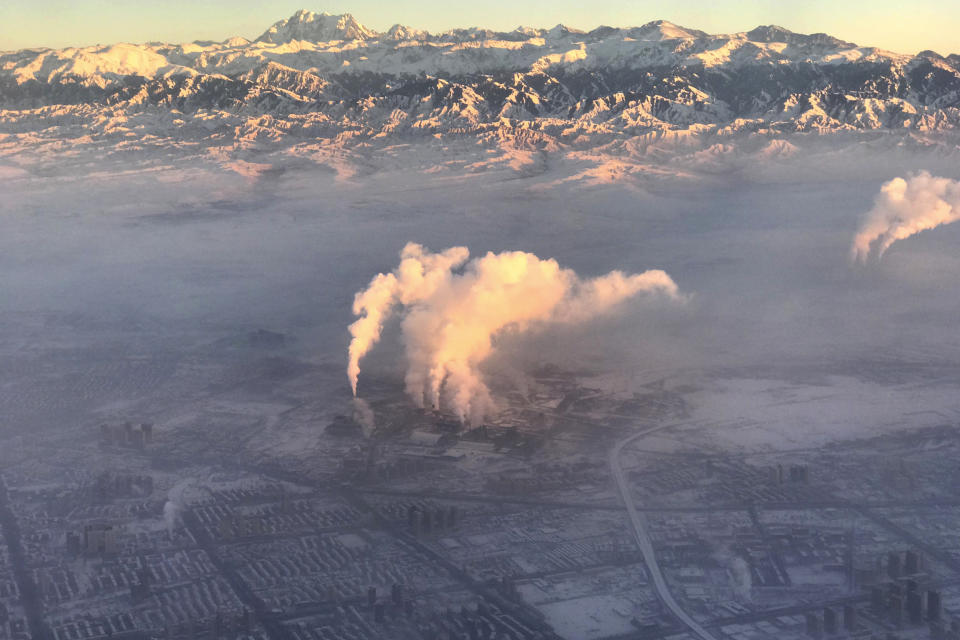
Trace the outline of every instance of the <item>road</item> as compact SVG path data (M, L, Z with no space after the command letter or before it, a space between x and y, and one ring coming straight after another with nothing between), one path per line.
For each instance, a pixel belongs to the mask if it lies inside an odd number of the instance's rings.
M401 540L444 569L458 581L481 598L491 601L504 611L508 612L524 625L538 633L537 637L547 640L562 640L560 636L537 614L535 608L526 604L520 597L515 600L506 598L488 585L475 580L468 572L417 538L403 531L393 522L383 517L380 512L367 503L358 492L344 487L341 491L346 500L359 510L368 513L380 527L396 538Z
M233 567L220 555L215 542L200 523L193 511L187 510L183 516L183 523L200 546L205 552L221 576L227 580L244 606L252 612L257 622L265 629L269 640L293 640L293 634L277 620L269 615L263 602L244 581Z
M895 523L876 511L862 505L850 504L849 507L867 518L872 520L907 542L916 549L921 550L924 554L941 562L955 573L960 573L960 563L949 552L928 543L903 527Z
M658 563L648 529L646 517L635 506L620 460L623 448L630 443L651 433L668 428L673 425L667 424L640 431L618 442L610 452L609 461L610 467L631 522L637 542L641 550L646 566L660 599L674 615L698 637L702 640L717 640L715 636L686 613L670 592Z
M786 586L792 586L792 580L789 573L786 568L786 564L775 541L773 540L761 519L756 504L751 504L748 508L749 515L755 529L770 551L770 557L779 577L781 585Z
M608 504L593 502L576 502L525 498L512 495L484 494L470 494L451 492L412 490L400 490L376 488L364 488L355 490L358 494L369 495L385 495L408 498L436 499L495 504L500 505L522 505L549 508L574 509L593 511L623 511L623 507L618 504Z
M33 578L26 554L21 543L21 535L18 522L9 501L9 494L3 478L0 474L0 523L12 566L15 581L19 589L31 636L34 640L46 640L53 637L51 631L45 620L41 594Z

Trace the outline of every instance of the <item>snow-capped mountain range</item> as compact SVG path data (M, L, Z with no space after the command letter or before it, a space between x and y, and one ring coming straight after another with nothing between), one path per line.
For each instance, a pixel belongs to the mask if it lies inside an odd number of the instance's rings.
M221 42L122 44L56 50L34 49L0 53L0 158L8 167L0 176L30 174L56 149L66 157L91 150L101 156L148 161L150 150L164 149L208 159L239 171L255 173L296 159L323 164L385 164L400 155L396 148L417 142L475 158L461 166L475 169L498 163L528 169L550 155L590 162L599 156L648 165L667 162L665 155L725 153L724 145L782 154L807 137L836 134L845 141L883 132L900 144L941 147L953 154L960 121L960 57L927 51L911 56L858 45L823 34L803 35L770 25L739 33L713 35L660 20L631 28L599 27L587 33L559 25L549 29L520 28L506 33L474 28L434 34L397 24L380 34L350 16L300 11L272 26L253 41L238 37Z

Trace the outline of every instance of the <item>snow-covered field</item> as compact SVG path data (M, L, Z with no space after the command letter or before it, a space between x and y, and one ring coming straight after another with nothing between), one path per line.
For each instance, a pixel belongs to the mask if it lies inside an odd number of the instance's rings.
M865 379L849 376L826 376L822 381L806 383L780 379L713 379L706 388L687 397L692 410L692 419L674 431L674 436L707 448L722 450L772 451L787 448L818 447L837 440L859 439L912 428L954 425L960 422L960 404L957 397L958 380L953 376L930 382L919 380L903 383L887 383L871 379L868 372Z

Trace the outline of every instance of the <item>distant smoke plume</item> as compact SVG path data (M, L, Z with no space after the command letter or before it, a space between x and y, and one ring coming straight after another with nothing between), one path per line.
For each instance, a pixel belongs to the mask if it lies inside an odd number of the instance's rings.
M924 230L931 229L960 219L960 181L933 176L925 171L905 178L895 178L884 184L875 200L874 206L865 216L851 247L851 261L865 263L872 254L879 259L895 241L907 238Z
M171 537L179 524L180 516L180 508L176 503L169 499L165 504L163 510L163 515L166 526Z
M730 575L733 576L733 590L741 600L750 600L753 587L753 577L750 573L750 566L744 558L736 557L730 564Z
M373 410L367 402L361 398L353 397L353 420L360 425L365 438L369 438L373 433L375 429L375 418Z
M740 556L734 553L730 548L725 546L716 551L713 556L721 565L725 565L727 570L730 581L730 585L737 599L741 601L748 601L752 600L752 574L749 564Z
M732 587L737 597L742 601L747 601L751 600L752 588L752 577L750 568L747 562L741 557L737 556L732 559L729 566L729 569L732 580Z
M507 331L520 332L549 323L579 323L604 313L622 301L645 291L679 299L676 283L663 271L653 270L630 276L618 271L594 279L582 280L571 270L561 268L556 261L521 252L489 253L468 263L468 249L456 246L437 255L412 242L402 250L400 265L393 273L376 275L367 288L356 295L353 310L360 318L350 326L348 377L356 396L360 361L379 340L384 322L395 309L402 310L402 330L407 356L406 390L416 404L440 408L441 402L466 422L481 419L492 407L492 398L477 368L493 351L495 338Z
M186 507L185 492L195 483L195 479L189 478L179 482L170 489L168 493L168 499L164 505L163 512L164 520L171 537L177 528L181 523L183 511Z

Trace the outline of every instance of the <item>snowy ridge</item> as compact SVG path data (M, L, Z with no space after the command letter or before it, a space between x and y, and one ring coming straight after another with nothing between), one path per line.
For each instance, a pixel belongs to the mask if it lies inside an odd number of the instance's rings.
M794 144L780 138L802 134L861 136L881 130L920 146L951 144L960 123L960 56L924 52L912 57L847 42L825 34L801 35L773 25L739 33L713 35L660 20L632 28L600 27L586 33L560 25L547 29L521 27L508 33L475 28L434 34L397 24L382 34L364 26L352 16L299 11L251 41L236 36L223 42L127 44L56 50L42 49L0 53L0 151L23 169L51 145L113 154L118 149L218 149L208 156L228 160L242 151L301 157L324 163L334 156L347 163L358 152L416 142L455 141L473 154L493 148L512 166L537 163L522 154L554 153L579 162L589 153L650 162L667 147L715 156L758 145L741 142L760 136L781 151Z

